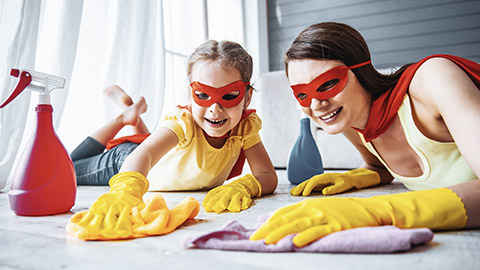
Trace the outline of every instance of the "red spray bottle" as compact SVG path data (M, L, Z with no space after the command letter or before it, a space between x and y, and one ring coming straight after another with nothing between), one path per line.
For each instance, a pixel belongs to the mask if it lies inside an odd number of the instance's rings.
M26 89L39 92L39 102L36 108L37 117L36 128L23 153L14 172L9 194L10 207L17 215L30 216L51 215L69 211L75 203L76 191L76 178L72 160L55 132L53 127L52 116L53 109L50 103L50 92L55 89L64 88L65 79L55 76L34 71L11 69L11 75L19 78L19 82L11 95L0 107L4 107Z

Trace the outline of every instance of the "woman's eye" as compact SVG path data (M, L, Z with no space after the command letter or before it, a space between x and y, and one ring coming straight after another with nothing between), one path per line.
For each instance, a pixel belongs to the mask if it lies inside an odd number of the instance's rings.
M236 98L241 93L238 91L234 91L232 92L227 94L223 96L222 95L222 99L227 100L232 100Z
M297 93L297 98L303 100L307 97L307 94L303 93L299 93L298 95Z
M321 92L329 90L339 83L339 79L332 79L322 84L317 90L317 92Z
M195 94L200 100L207 100L211 97L210 96L202 92L196 91Z

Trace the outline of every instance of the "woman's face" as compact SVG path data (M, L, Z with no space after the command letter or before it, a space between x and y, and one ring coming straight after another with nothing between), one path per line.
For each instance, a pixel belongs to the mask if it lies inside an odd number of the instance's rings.
M348 80L344 88L339 94L327 99L321 99L313 98L308 107L301 107L302 111L308 115L321 127L329 134L335 134L342 133L352 126L363 130L367 122L371 100L371 95L361 86L353 72L349 70L347 76ZM293 60L288 63L288 71L290 85L307 84L311 82L320 75L335 67L344 65L343 62L335 60L321 60L304 59L300 60ZM324 84L327 86L335 84L335 80Z
M246 91L245 96L238 104L232 107L225 107L218 103L215 103L207 107L201 106L194 101L192 96L192 114L197 125L201 127L210 137L220 137L224 135L236 126L240 122L243 110L247 108L251 97L251 91ZM210 61L200 61L195 64L191 76L191 80L216 88L225 86L242 79L240 72L236 68L225 67L216 62ZM209 99L201 92L195 91L194 94L203 99ZM230 98L240 94L239 91L233 91L228 94Z

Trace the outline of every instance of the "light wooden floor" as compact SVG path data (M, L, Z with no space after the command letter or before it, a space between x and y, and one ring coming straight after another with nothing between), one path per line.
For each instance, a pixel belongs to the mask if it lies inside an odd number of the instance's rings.
M76 203L71 212L59 215L39 217L25 217L17 216L9 209L7 192L0 193L0 269L169 269L336 269L399 269L403 270L422 269L479 269L480 247L480 230L473 230L442 232L436 232L433 241L426 245L416 247L408 252L376 255L356 254L263 253L186 249L180 244L184 237L218 229L230 220L237 219L246 227L253 227L258 216L282 206L303 200L303 197L293 197L288 194L290 188L285 171L279 171L279 186L275 194L255 200L255 205L243 212L220 214L206 213L202 208L195 222L190 222L168 235L123 241L103 242L85 242L68 235L65 230L65 226L70 216L75 212L86 210L95 199L107 191L109 187L78 187ZM381 194L402 192L406 190L399 182L391 185L340 195L345 196L367 197ZM175 205L187 196L192 196L201 202L206 192L177 192L163 194L170 207Z

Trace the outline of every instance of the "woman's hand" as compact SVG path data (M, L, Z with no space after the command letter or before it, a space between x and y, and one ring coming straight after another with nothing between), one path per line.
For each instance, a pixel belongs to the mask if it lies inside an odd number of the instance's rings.
M290 194L294 196L309 196L312 191L317 191L322 192L323 195L331 195L341 193L349 190L353 188L359 189L380 184L380 177L378 173L364 168L360 168L342 173L326 173L314 176L298 185L290 190Z
M376 196L369 198L347 198L333 197L313 199L308 199L301 202L278 209L249 239L256 240L264 239L267 244L273 244L289 234L297 234L293 239L294 244L299 247L305 246L311 242L333 232L357 227L391 225L403 228L427 227L433 229L455 229L464 227L467 220L465 208L460 198L448 188L409 192L391 195Z

